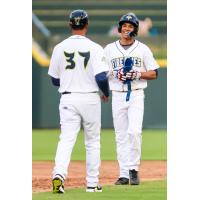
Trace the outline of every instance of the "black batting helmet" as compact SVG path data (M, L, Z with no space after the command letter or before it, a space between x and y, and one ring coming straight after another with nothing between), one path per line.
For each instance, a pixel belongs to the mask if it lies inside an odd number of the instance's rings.
M75 10L70 13L69 19L69 23L73 30L74 29L76 30L84 28L87 23L88 25L88 15L86 11L79 9L80 10Z
M138 34L139 26L139 21L137 17L134 15L136 14L130 13L127 14L122 16L118 24L118 32L121 33L121 29L123 24L126 23L131 23L134 27L134 31L132 32L132 36L134 36L134 37Z

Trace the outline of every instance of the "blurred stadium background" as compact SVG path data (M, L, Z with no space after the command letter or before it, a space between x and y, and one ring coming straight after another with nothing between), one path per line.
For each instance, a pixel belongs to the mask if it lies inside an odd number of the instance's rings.
M60 97L56 88L52 86L50 78L47 74L50 57L54 46L59 42L70 35L67 21L70 12L75 9L85 9L89 15L89 28L88 37L100 44L104 47L108 43L115 41L118 37L116 31L116 27L121 16L129 12L135 13L140 21L140 31L137 39L146 44L151 48L157 61L161 67L159 70L159 76L157 80L148 82L148 87L145 91L145 110L143 128L150 128L166 129L167 123L167 65L166 61L167 55L167 43L166 39L167 29L167 0L80 0L32 0L32 32L32 92L32 122L33 128L59 128L59 115L58 106ZM113 128L111 106L111 101L107 104L102 104L102 128Z

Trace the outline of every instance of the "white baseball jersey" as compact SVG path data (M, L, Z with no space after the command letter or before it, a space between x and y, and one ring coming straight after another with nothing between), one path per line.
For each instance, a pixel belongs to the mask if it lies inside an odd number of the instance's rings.
M94 77L97 74L106 71L110 71L103 61L103 49L100 45L83 36L77 35L73 35L55 46L50 63L48 74L55 78L60 79L60 86L58 91L61 93L66 91L71 92L85 93L90 92L95 92L99 91L99 90Z
M115 130L117 153L117 157L119 165L119 170L120 172L119 177L124 177L129 178L129 170L136 169L134 170L139 171L140 160L141 156L142 132L142 127L144 108L144 93L143 89L147 87L147 80L139 79L141 80L135 80L131 82L131 88L133 91L131 92L129 101L126 101L126 97L128 89L127 85L118 80L116 76L117 70L123 67L125 62L126 58L130 57L133 62L133 70L140 72L144 72L157 69L159 67L154 58L150 49L144 44L136 40L126 51L120 44L119 41L109 44L105 47L104 51L105 61L110 69L109 84L112 91L112 106L113 122Z
M48 73L51 76L60 80L59 92L62 93L66 91L71 93L61 95L60 103L59 107L60 117L61 133L59 142L57 148L55 160L55 166L52 173L53 177L51 178L55 178L57 174L61 175L64 179L68 176L68 171L72 150L79 132L82 124L85 136L86 158L86 176L87 186L96 187L99 181L98 176L99 176L100 160L100 139L101 117L101 106L100 95L95 92L99 91L97 84L95 80L95 75L105 71L109 71L108 67L105 63L103 57L104 52L102 47L94 42L83 36L77 35L73 35L55 46L52 56Z
M117 41L107 45L104 50L104 54L106 62L109 65L110 71L119 69L120 68L124 66L124 62L126 58L131 57L133 61L133 69L139 72L144 72L157 69L159 67L155 60L151 51L146 45L142 43L137 40L133 43L133 45L126 50L120 45L119 40ZM111 76L109 81L110 89L116 91L126 91L128 90L127 85L118 80L116 76ZM143 89L147 87L147 80L141 79L139 80L132 81L132 82L131 86L132 90L139 89Z

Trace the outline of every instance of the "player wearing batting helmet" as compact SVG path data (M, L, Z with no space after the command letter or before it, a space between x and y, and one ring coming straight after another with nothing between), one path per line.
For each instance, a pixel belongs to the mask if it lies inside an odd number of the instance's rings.
M118 32L121 33L122 27L123 24L125 23L129 23L133 25L134 26L134 30L130 32L130 35L128 36L133 36L133 37L137 36L139 28L139 21L135 15L131 13L129 14L123 15L120 20L118 26Z
M110 69L109 74L109 83L112 94L112 109L113 121L116 137L117 157L120 171L118 180L114 183L117 185L128 185L126 184L137 185L140 183L139 176L139 169L141 154L142 132L142 127L144 108L144 90L147 86L147 80L151 80L156 79L158 74L157 70L159 67L155 60L151 51L145 44L135 39L139 29L139 21L133 13L129 13L122 16L118 24L118 30L120 34L120 39L106 46L104 50L105 59Z
M99 90L100 89L102 93L102 98L104 101L108 101L109 95L109 88L107 74L109 70L108 66L103 62L103 47L87 38L86 35L88 28L88 14L83 10L73 10L69 17L69 24L72 34L72 35L55 46L52 55L48 73L51 77L54 85L59 86L58 90L61 95L59 108L61 129L60 140L58 144L56 154L52 180L54 193L64 193L64 181L67 177L69 164L72 150L79 132L82 124L84 130L86 151L86 192L100 192L103 190L99 185L100 152L100 138L101 116L101 104Z

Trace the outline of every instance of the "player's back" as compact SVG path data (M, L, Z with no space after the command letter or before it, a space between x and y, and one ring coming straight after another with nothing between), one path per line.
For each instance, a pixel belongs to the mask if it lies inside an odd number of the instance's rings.
M60 78L60 85L59 92L69 91L72 92L92 92L99 91L94 77L97 73L99 65L101 65L100 60L99 62L98 57L101 57L101 53L103 56L103 48L96 43L83 36L78 35L74 35L59 43L55 48L56 53L58 56L58 78Z

